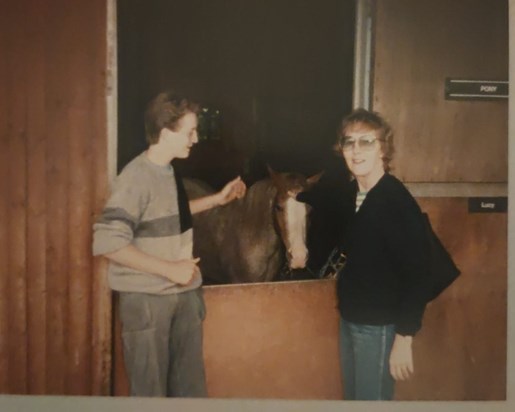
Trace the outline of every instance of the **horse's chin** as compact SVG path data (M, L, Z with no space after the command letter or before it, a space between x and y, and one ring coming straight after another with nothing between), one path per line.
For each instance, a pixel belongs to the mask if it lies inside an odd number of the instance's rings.
M300 262L292 261L289 262L289 267L291 270L304 269L306 268L306 261L304 260Z

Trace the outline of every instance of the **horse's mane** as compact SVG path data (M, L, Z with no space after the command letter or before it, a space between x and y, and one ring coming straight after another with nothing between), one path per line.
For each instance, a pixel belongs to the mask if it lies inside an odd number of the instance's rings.
M221 207L217 207L201 213L197 219L202 219L209 216L209 221L218 226L244 225L249 234L261 232L264 226L272 223L272 203L277 191L271 179L267 178L258 181L248 188L246 195L242 198ZM189 198L193 199L210 194L215 192L208 185L201 181L196 179L185 179L185 185Z
M272 203L272 201L277 191L271 179L263 179L253 184L248 190L245 197L241 201L242 206L246 212L254 212L258 213L262 210L270 210Z
M258 181L248 188L245 197L229 204L222 208L219 208L218 214L226 214L234 224L240 224L245 226L249 234L261 232L265 226L272 223L272 203L277 190L271 179L264 179Z

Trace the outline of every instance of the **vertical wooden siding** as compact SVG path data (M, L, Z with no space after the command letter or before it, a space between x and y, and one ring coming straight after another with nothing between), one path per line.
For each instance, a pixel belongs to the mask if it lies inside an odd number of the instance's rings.
M110 294L102 275L103 263L91 257L91 226L96 212L101 208L107 189L105 92L106 40L106 5L104 0L81 1L53 0L21 0L16 2L2 1L0 20L0 114L0 176L0 393L23 394L108 394L110 389Z

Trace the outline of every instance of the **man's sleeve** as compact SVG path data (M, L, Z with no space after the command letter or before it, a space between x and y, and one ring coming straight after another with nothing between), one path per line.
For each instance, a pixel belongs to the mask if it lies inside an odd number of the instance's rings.
M124 176L120 175L115 182L111 196L106 205L101 215L93 226L93 255L103 255L120 249L130 244L134 236L134 231L140 220L143 212L146 206L146 186Z

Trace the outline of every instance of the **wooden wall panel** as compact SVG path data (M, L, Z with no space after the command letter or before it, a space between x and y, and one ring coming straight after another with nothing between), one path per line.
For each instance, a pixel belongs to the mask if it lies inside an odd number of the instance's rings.
M2 182L0 186L0 259L0 393L105 395L110 393L111 302L110 293L105 282L105 264L91 256L91 228L96 214L102 207L107 191L107 147L105 85L106 57L106 1L98 0L85 2L22 0L18 2L3 2L0 16L2 59L0 66L0 109L6 120L1 122L0 137Z
M457 1L437 0L431 1L377 0L373 72L373 108L386 116L394 126L397 151L394 161L395 172L402 180L412 182L505 182L507 178L507 99L500 101L460 101L444 100L445 77L485 80L508 80L508 1L461 0Z
M22 14L24 6L23 2L19 2L11 11L8 16L10 21L8 26L13 37L9 46L8 58L9 70L7 95L11 97L7 112L9 120L8 141L8 172L6 176L8 180L7 198L9 199L7 228L8 247L7 266L9 275L7 292L9 333L10 337L8 342L9 356L8 366L9 380L8 385L11 391L18 393L26 392L27 385L27 335L25 326L27 317L25 293L27 284L26 273L26 236L27 224L25 210L27 196L25 182L27 174L27 164L26 141L27 134L25 118L28 91L25 83L27 71L27 65L26 56L16 52L25 46L24 26L17 24L14 17Z
M69 155L69 141L71 130L67 114L69 102L67 98L69 77L68 73L69 67L67 63L71 52L71 33L66 33L63 27L67 27L68 6L63 1L57 1L54 7L47 11L46 51L52 60L52 68L47 74L46 115L47 119L46 156L46 181L50 183L46 192L46 218L49 223L46 242L47 254L46 277L47 305L47 336L53 338L47 340L46 356L48 365L53 365L46 368L46 392L53 394L65 393L66 382L67 356L66 339L68 332L66 326L69 313L68 300L68 277L69 269L68 248L68 219L69 199L68 174L70 170Z
M91 379L91 317L92 261L90 254L92 241L91 228L92 193L91 164L91 154L88 138L90 132L88 111L80 107L69 110L69 121L77 130L75 134L77 138L71 140L69 148L71 168L72 172L69 177L70 206L68 230L69 248L69 288L67 298L69 302L69 315L68 322L69 334L67 367L67 380L68 384L66 393L77 394L88 393Z
M8 295L8 270L7 266L8 252L6 247L8 235L7 225L8 209L7 186L8 164L7 160L8 156L7 121L6 117L7 105L4 99L0 99L0 177L0 218L0 295L3 299L0 299L0 388L7 388L8 376L8 341L7 337L9 328L7 316L8 310L8 303L6 298ZM0 59L0 95L6 95L7 71L6 59ZM6 31L4 27L0 26L0 46L1 50L6 50L6 45L4 32Z
M107 261L102 258L94 258L93 263L91 282L92 308L92 322L91 375L91 393L101 395L112 395L111 375L113 345L112 338L112 296L107 281ZM112 86L117 80L113 73L113 50L102 49L100 54L98 45L105 45L107 34L106 21L112 16L106 16L107 10L114 2L97 1L90 11L90 24L98 29L90 32L90 59L89 64L97 68L98 72L90 73L94 76L91 82L90 96L92 107L105 108L106 104L106 98L113 93ZM103 208L109 192L108 159L107 146L108 134L106 114L106 110L96 110L89 114L89 124L91 136L97 137L89 140L91 155L91 177L93 186L91 217L94 222ZM100 75L100 79L95 80L95 77ZM110 39L115 42L116 37Z
M7 99L0 98L0 388L7 388L8 384L8 333L9 329L8 316L8 306L7 296L9 296L8 289L8 252L7 248L8 240L8 227L7 223L9 214L8 211L8 178L9 169L8 165L9 151L9 140L8 136L9 130L8 104ZM0 59L0 96L6 96L8 92L9 76L9 67L7 57ZM11 29L5 24L0 24L0 49L6 57L9 49L9 44L7 36Z
M412 382L400 384L397 396L401 399L484 400L504 400L506 395L507 304L507 213L468 213L467 198L419 198L419 204L429 215L435 230L454 258L462 273L456 282L438 298L428 305L422 329L415 341L415 366L418 371L416 377Z
M27 20L33 22L27 30L27 63L31 70L31 75L27 80L27 86L30 91L30 97L27 107L27 122L28 162L30 166L27 182L28 200L27 211L27 248L30 252L27 256L27 316L28 343L27 366L28 384L27 393L44 394L46 388L45 375L40 371L45 371L47 367L46 357L47 337L46 331L47 323L47 314L45 301L46 287L46 235L47 231L46 208L46 197L47 183L45 178L46 158L45 144L46 134L45 97L46 63L45 54L45 9L38 4L27 8Z

